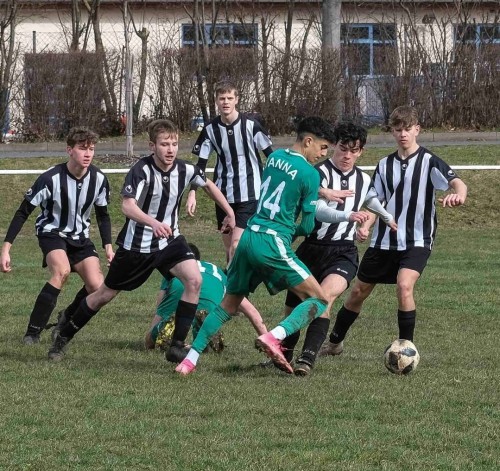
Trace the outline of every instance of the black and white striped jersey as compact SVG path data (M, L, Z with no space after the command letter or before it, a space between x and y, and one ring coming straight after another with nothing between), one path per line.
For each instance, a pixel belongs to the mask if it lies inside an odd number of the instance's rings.
M404 160L399 157L397 152L391 154L380 161L377 166L371 182L381 203L386 203L385 209L394 216L398 227L397 232L390 231L389 227L380 220L375 224L370 246L376 248L387 250L404 250L414 247L425 247L431 249L435 238L437 223L435 200L435 190L448 190L450 181L457 177L456 173L450 168L448 164L425 148L420 147L416 152Z
M156 166L152 154L138 161L130 170L126 176L121 193L122 196L136 199L139 208L145 213L159 221L166 223L171 227L174 238L180 235L178 224L179 210L183 192L192 185L196 187L203 187L207 184L203 171L196 166L185 161L176 159L171 169L165 172ZM164 249L169 243L169 239L161 239L154 236L152 228L127 218L125 223L117 238L117 244L127 250L144 253L151 253Z
M41 212L35 221L36 234L41 235L45 233L54 233L64 238L79 239L89 238L90 215L93 205L106 207L109 203L109 184L105 175L94 165L90 165L85 175L80 179L76 179L68 170L66 162L55 166L40 175L25 195L25 199L32 205L41 207Z
M205 169L207 160L212 151L216 151L217 157L214 172L214 182L230 203L237 203L258 200L260 195L262 168L262 163L259 152L270 147L272 142L268 134L263 128L258 120L240 113L237 119L230 125L224 124L219 116L203 128L191 152L199 157L198 163L201 169Z
M369 175L363 172L356 166L349 172L344 174L343 172L334 166L330 158L316 165L316 167L320 174L321 182L320 187L337 190L353 190L355 193L354 197L345 198L343 203L338 203L332 201L328 202L328 206L339 211L352 211L356 212L360 210L364 203L369 189L371 179ZM354 242L356 223L350 222L342 222L333 224L325 223L316 220L313 232L308 236L306 240L317 243L330 244L337 244L346 243L347 241Z

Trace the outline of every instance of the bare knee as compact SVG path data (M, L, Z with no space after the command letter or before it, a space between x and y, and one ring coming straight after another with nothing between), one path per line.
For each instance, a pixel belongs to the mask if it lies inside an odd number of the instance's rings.
M414 284L413 283L408 281L409 280L399 280L397 284L397 295L399 300L412 299L413 297L413 288Z
M57 286L62 287L66 282L71 272L69 267L66 268L56 269L52 271L51 276L50 282L53 286Z
M184 291L187 293L195 294L199 294L201 287L202 279L200 274L198 273L199 274L194 274L183 281L184 287Z

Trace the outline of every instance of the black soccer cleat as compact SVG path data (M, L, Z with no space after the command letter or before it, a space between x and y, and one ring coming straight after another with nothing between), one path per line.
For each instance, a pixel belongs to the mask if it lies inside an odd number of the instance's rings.
M299 357L296 361L294 367L294 374L297 376L309 376L313 368L314 363L303 357Z
M67 344L69 343L70 339L62 336L59 333L55 336L52 347L49 350L48 355L48 359L53 362L59 362L63 359L65 354L64 350Z
M165 353L165 360L174 363L179 363L183 361L187 355L189 351L189 347L188 347L181 341L172 340L169 349Z
M40 336L39 334L37 335L26 335L24 336L22 341L24 345L32 345L39 344L40 342Z

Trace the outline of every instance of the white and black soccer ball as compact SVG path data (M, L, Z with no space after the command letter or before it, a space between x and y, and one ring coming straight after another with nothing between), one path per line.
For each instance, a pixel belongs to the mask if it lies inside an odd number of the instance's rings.
M387 369L392 373L399 375L405 375L416 369L420 360L420 355L415 345L411 341L404 339L397 339L385 349L384 356L384 362Z

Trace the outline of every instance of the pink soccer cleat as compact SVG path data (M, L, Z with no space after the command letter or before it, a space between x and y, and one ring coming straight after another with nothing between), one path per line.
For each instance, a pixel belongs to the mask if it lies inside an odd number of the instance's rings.
M286 359L282 351L281 342L274 337L269 331L256 339L255 343L255 347L266 354L275 363L277 367L288 373L293 374L293 369Z
M183 376L186 376L192 373L196 370L196 365L193 364L190 360L186 359L185 359L180 363L179 363L175 369L175 372L178 373Z

